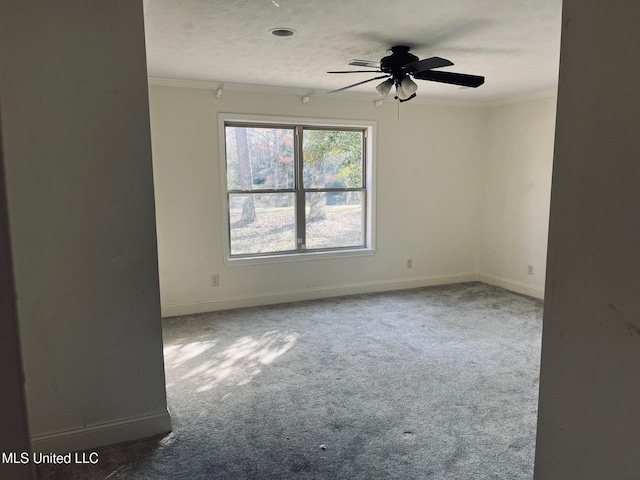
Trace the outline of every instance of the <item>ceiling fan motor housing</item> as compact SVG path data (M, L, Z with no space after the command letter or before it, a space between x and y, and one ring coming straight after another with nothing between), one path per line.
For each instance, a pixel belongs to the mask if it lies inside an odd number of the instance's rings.
M402 66L418 61L420 59L409 52L410 47L404 46L395 46L390 49L392 53L380 60L380 70L384 72L393 74L402 72Z

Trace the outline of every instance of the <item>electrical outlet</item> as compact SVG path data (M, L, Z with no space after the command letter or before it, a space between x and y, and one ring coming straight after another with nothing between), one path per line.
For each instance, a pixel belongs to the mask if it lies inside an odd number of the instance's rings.
M211 286L216 287L214 286L219 286L219 275L215 274L213 275L211 275Z
M406 259L406 267L407 269L411 269L413 266L413 260L411 258L407 258L409 259Z
M528 275L534 275L534 265L530 264L528 265L528 269L527 271Z

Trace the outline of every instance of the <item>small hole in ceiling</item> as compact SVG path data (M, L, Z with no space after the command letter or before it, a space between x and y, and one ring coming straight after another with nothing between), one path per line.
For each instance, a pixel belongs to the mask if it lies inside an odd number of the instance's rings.
M289 28L275 28L269 31L275 36L284 37L288 37L293 35L297 32L293 29Z

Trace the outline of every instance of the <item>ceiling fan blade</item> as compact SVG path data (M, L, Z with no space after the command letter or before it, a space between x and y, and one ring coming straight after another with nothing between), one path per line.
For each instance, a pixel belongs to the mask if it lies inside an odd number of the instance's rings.
M359 85L379 79L383 78L387 78L390 76L388 75L382 75L384 76L379 76L363 81L353 84L334 90L327 92L328 94L337 92L345 90Z
M360 60L358 59L354 59L348 64L354 66L367 67L376 68L380 68L380 62L378 61Z
M350 71L329 71L326 73L333 74L352 73L382 73L382 71L378 70L354 70Z
M443 58L437 57L432 57L425 59L404 65L403 69L409 72L421 72L436 68L448 66L452 66L453 62Z
M486 79L482 76L440 71L429 70L427 71L419 72L414 74L414 78L422 80L426 80L457 85L475 88L483 84Z

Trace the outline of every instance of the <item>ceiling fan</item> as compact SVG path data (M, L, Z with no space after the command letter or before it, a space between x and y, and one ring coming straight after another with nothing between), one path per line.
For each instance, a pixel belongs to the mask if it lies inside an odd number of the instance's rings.
M438 57L432 57L421 60L416 56L409 53L410 47L406 46L394 46L389 50L391 54L382 58L379 62L363 60L352 60L349 65L372 68L376 70L331 71L326 73L334 74L351 73L385 73L383 75L359 82L328 92L333 93L341 91L378 79L387 78L376 87L378 94L384 97L390 93L392 87L395 86L396 92L394 98L402 102L410 100L416 96L417 85L411 78L451 84L475 88L483 84L485 79L481 76L434 70L434 69L454 65L451 61Z

